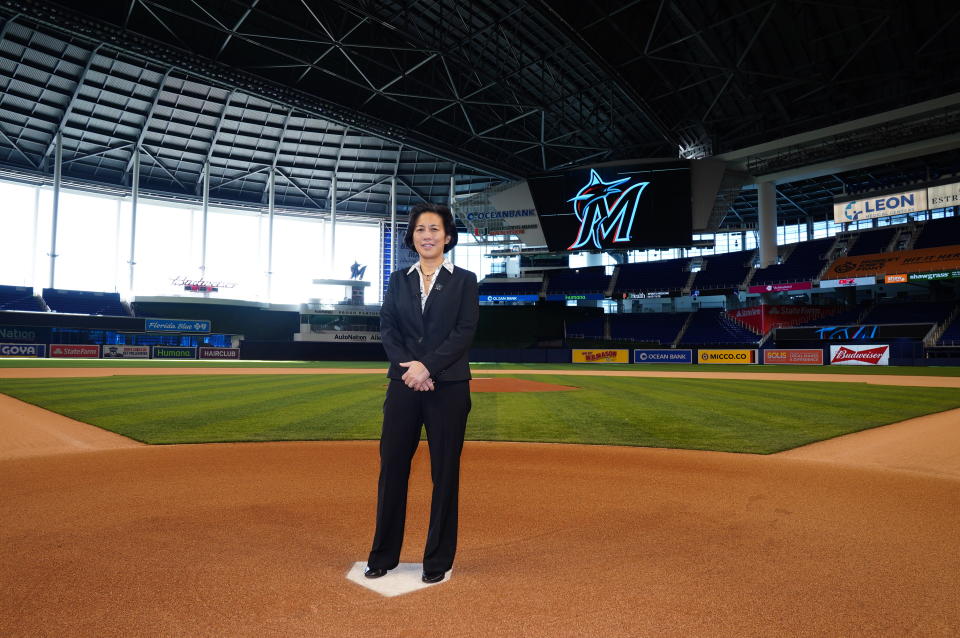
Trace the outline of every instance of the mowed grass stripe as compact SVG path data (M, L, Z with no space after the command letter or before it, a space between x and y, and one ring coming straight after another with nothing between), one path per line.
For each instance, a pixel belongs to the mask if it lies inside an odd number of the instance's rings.
M561 442L649 446L737 452L768 453L920 415L960 407L960 391L949 388L908 388L862 384L747 380L542 376L516 375L534 381L578 386L578 390L543 393L475 393L467 433L468 439ZM90 379L0 379L0 392L148 443L186 443L232 441L367 439L378 438L386 381L379 375L360 374L320 376L133 376Z

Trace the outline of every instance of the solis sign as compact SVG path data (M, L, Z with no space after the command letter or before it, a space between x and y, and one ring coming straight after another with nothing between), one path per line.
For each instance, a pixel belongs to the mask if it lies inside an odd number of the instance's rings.
M889 365L890 345L831 345L830 350L831 355L830 360L830 365L859 365L864 366Z

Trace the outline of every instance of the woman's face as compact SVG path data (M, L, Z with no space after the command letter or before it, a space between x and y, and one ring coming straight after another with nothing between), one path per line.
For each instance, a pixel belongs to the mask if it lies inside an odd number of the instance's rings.
M413 240L414 246L421 259L435 259L443 256L445 246L451 239L446 233L442 217L438 214L433 212L424 212L418 216L413 234Z

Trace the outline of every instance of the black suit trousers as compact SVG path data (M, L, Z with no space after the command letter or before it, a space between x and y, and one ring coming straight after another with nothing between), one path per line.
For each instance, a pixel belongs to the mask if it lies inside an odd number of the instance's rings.
M379 479L375 537L368 560L368 567L392 569L398 565L403 541L409 476L412 458L417 448L422 427L426 428L430 455L433 486L429 527L423 558L423 571L432 572L448 571L452 566L457 544L459 470L467 417L471 407L469 381L437 382L433 391L417 392L407 387L401 380L390 379L383 410L384 415L380 447L381 469Z

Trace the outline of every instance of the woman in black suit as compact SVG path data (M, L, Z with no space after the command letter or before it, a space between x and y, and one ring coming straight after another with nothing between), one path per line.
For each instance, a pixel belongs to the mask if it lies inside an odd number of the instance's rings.
M454 266L444 255L457 244L457 229L447 206L422 203L411 209L404 244L418 253L419 261L409 268L392 272L381 310L381 339L390 363L380 446L381 464L375 534L364 576L377 579L398 565L403 538L410 464L420 439L421 426L427 429L433 487L430 520L423 560L423 582L440 582L451 567L456 550L459 478L459 464L470 403L468 353L476 328L479 314L477 281L474 273Z

